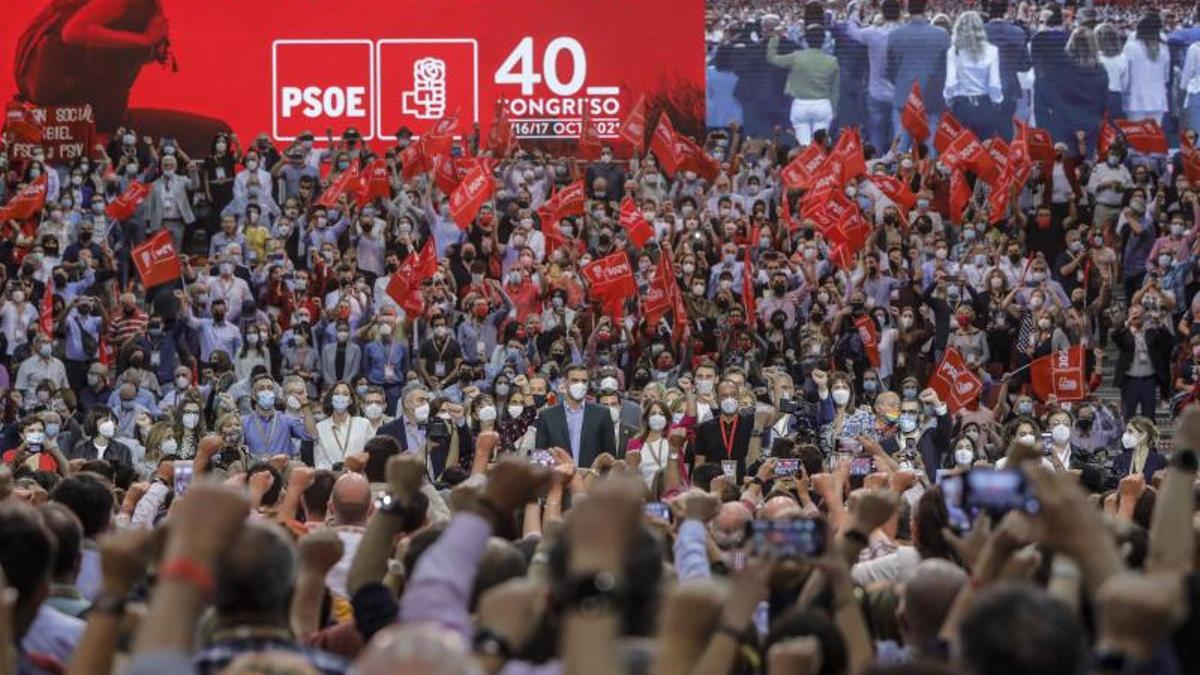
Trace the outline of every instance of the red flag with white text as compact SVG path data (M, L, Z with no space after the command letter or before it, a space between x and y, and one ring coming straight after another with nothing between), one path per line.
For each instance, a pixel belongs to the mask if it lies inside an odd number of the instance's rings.
M627 230L630 242L639 248L643 247L654 235L654 229L645 219L636 204L630 196L626 195L622 201L619 211L619 224Z
M389 198L391 194L390 173L384 159L376 158L367 166L362 175L362 185L359 195L358 200L360 207L377 198Z
M35 114L35 106L26 102L11 100L6 107L6 114L3 129L4 134L11 134L14 142L21 142L39 144L43 141L44 133L44 125L37 120Z
M873 319L869 315L864 315L857 318L854 322L857 329L869 362L872 368L879 368L881 361L878 339L878 332Z
M325 207L334 207L342 195L354 195L359 192L360 176L357 168L352 168L342 172L332 184L323 192L318 200L317 205Z
M149 186L138 181L132 181L124 192L106 206L105 212L108 217L118 220L125 220L132 217L140 205L149 194Z
M923 143L930 135L928 116L922 97L919 82L915 81L901 113L901 123L904 128L917 143Z
M1085 374L1086 349L1081 345L1076 345L1064 350L1060 350L1034 360L1030 366L1030 377L1033 390L1040 400L1045 401L1052 394L1059 402L1083 400L1089 394Z
M983 389L983 382L966 364L960 353L955 348L951 347L946 349L942 360L937 367L930 380L929 385L938 395L939 399L947 405L949 413L953 415L957 410L968 406L977 399Z
M1142 153L1149 154L1166 154L1169 150L1168 143L1163 130L1155 119L1146 119L1135 121L1120 119L1115 121L1117 128L1122 132L1129 147Z
M170 234L167 230L161 229L134 248L131 252L135 266L142 280L143 286L148 289L178 279L181 275L180 263Z
M795 156L780 172L781 181L786 189L808 189L815 175L825 162L825 155L819 144L810 144Z
M580 269L581 274L589 284L589 293L595 300L608 301L614 298L628 298L636 295L637 288L628 256L625 251L619 251L591 262Z
M7 204L0 208L0 222L7 220L20 220L30 218L37 214L44 207L47 191L47 176L43 174L33 181L21 187Z
M468 229L483 205L492 198L495 188L495 182L490 170L484 165L476 165L463 179L450 197L450 215L462 230Z
M646 123L646 109L645 94L643 93L622 122L618 130L618 135L625 140L633 145L639 154L643 151L645 143Z

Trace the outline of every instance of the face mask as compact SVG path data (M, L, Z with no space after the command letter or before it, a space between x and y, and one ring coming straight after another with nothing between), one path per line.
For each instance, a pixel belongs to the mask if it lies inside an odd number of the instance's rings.
M1163 254L1158 256L1158 264L1160 268L1167 268L1171 266L1172 256L1168 254Z
M967 448L960 448L955 451L955 463L959 466L968 466L973 463L974 455L973 451Z
M1071 432L1069 427L1064 424L1057 424L1051 429L1051 434L1053 442L1060 445L1067 443L1070 438Z
M253 346L258 344L260 337L258 333L251 333L246 336L246 340L247 344Z
M1141 442L1141 434L1135 432L1127 431L1122 435L1122 444L1125 449L1133 449Z
M13 293L12 298L14 302L19 303L24 302L25 298L25 293L22 291L17 291Z
M995 289L999 289L1003 287L1004 280L999 277L993 277L990 281L991 288Z
M1030 433L1023 433L1018 435L1016 439L1020 444L1028 446L1033 446L1035 442L1035 438L1034 434Z
M491 422L495 420L497 416L497 412L495 406L486 406L479 409L477 413L478 417L481 422Z
M286 399L286 406L288 410L295 411L301 409L301 401L299 397L295 395L289 395Z
M918 393L916 389L911 387L907 387L902 390L902 395L904 399L909 400L916 400Z
M349 408L350 404L350 397L346 395L335 395L331 397L330 402L333 409L339 412L343 412Z
M253 172L258 168L258 162L255 160L247 161L245 165L247 170Z
M697 379L695 383L697 391L701 396L708 396L712 394L714 386L714 381L706 379L702 380Z
M863 385L863 390L867 392L875 392L878 387L878 381L874 380L864 380Z
M1027 401L1023 401L1018 403L1016 407L1018 414L1024 415L1028 415L1032 414L1033 406L1031 402Z
M728 397L721 400L720 407L721 412L726 415L733 415L738 409L738 402L736 398Z
M379 419L383 413L383 406L378 403L370 403L364 406L364 413L368 419Z
M1043 330L1048 330L1051 326L1052 322L1048 319L1042 319L1038 321L1038 327Z
M850 398L850 393L848 389L837 388L832 390L832 397L835 404L840 407L846 405Z
M507 411L510 418L516 418L521 416L525 409L523 405L512 404L512 405L507 406Z
M51 354L52 346L49 344L44 343L38 346L38 354L44 358L49 358Z
M256 400L259 406L264 409L273 409L275 402L275 393L271 390L258 391L256 395Z
M181 422L184 428L190 430L197 427L199 420L199 413L184 413L181 417Z
M913 319L911 316L903 315L900 320L901 327L907 329L911 327L913 323Z
M99 423L97 430L100 436L107 438L112 438L115 433L115 423L110 420L106 420Z
M349 332L340 331L336 334L338 342L343 343L347 342L349 338Z
M902 432L909 433L916 429L917 421L915 417L909 414L902 414L899 420L899 425Z
M32 446L40 446L45 441L45 433L41 431L31 431L26 434L25 437L26 444Z
M569 385L568 390L571 398L578 402L583 400L587 393L587 383L576 382Z
M497 383L494 388L495 394L502 397L507 396L510 392L510 386L506 383Z
M415 420L419 423L423 423L428 420L430 412L430 407L428 403L423 403L413 410L413 415Z
M1031 298L1029 304L1031 309L1036 310L1040 308L1043 303L1043 299L1040 297Z

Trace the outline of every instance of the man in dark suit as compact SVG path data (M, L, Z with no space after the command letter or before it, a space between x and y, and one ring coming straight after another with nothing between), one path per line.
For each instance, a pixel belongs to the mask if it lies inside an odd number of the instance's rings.
M543 409L537 417L535 447L539 449L560 448L569 452L579 468L589 468L598 455L605 453L616 456L615 433L611 414L605 406L585 403L589 378L589 370L581 364L572 364L565 372L566 395L563 403Z
M717 385L718 415L698 425L695 432L695 467L711 462L720 465L724 474L732 478L736 476L736 484L740 485L746 471L751 439L754 431L755 421L753 412L741 412L737 395L738 386L730 380L723 380Z
M930 131L935 130L944 106L943 91L947 67L946 57L950 44L950 34L941 28L932 25L925 16L926 0L909 0L908 6L910 17L909 22L889 33L887 51L887 76L894 86L893 111L893 129L900 133L903 128L901 114L915 81L919 83L929 121ZM902 146L907 147L908 137L904 133Z
M1119 350L1118 360L1114 376L1114 384L1122 393L1122 417L1126 420L1132 419L1140 408L1141 415L1154 421L1159 392L1166 396L1170 389L1170 355L1174 346L1171 334L1164 324L1163 319L1149 316L1141 304L1129 306L1127 322L1115 331L1112 337Z
M1012 140L1012 119L1022 92L1017 73L1029 70L1032 66L1028 49L1028 36L1024 29L1006 19L1010 0L991 0L988 9L989 20L984 27L989 41L999 50L999 70L1002 83L1003 99L996 113L995 128L1001 130L1001 136L1007 140Z
M1075 130L1063 129L1055 108L1060 107L1058 89L1070 67L1070 60L1065 50L1070 35L1063 27L1062 7L1052 4L1042 13L1046 13L1045 27L1031 38L1029 45L1031 61L1035 76L1033 109L1037 126L1048 130L1055 140L1065 140Z
M457 421L436 419L439 412L447 412L455 406L445 398L434 400L422 386L412 386L402 396L400 413L395 419L379 428L375 434L389 436L397 442L400 452L424 453L428 449L426 460L427 470L431 481L446 480L454 483L461 479L454 471L446 472L447 467L453 469L454 465L448 464L452 443L456 441L461 466L464 458L473 456L474 446L470 431L464 420ZM431 436L429 432L431 419L436 423L448 423L446 436ZM373 469L383 468L378 463L386 464L387 456L380 455L368 458L368 466Z
M623 402L615 389L603 389L597 398L597 402L608 410L614 424L615 456L619 458L625 456L629 440L637 435L640 431L640 427L628 424L622 423L621 416L623 409Z

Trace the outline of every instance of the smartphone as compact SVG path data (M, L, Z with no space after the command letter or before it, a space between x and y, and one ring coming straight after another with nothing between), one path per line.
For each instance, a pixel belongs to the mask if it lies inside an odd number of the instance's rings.
M800 460L793 458L791 459L777 459L774 469L774 476L779 477L791 477L797 475L800 471Z
M549 450L541 449L533 449L530 453L530 461L541 466L551 467L555 466L555 461L553 455Z
M1034 495L1023 474L1015 470L973 469L965 473L954 475L943 475L939 484L942 491L949 518L949 524L955 532L962 533L969 530L974 520L982 513L986 513L995 521L1011 510L1020 509L1032 514L1040 511L1040 504Z
M1046 457L1050 455L1052 451L1052 435L1048 432L1044 432L1040 434L1042 445L1043 453Z
M180 460L174 462L174 468L173 489L176 497L181 497L185 496L190 486L193 475L193 462L189 460Z
M822 523L815 519L770 520L756 519L747 523L747 537L751 542L754 555L761 557L787 558L804 557L816 557L823 554L826 546L826 534Z
M861 453L863 451L863 447L860 441L850 437L839 437L837 441L838 450L843 453L856 455Z
M659 501L654 501L646 503L644 510L646 515L668 522L672 522L671 509L666 503Z
M850 464L850 476L865 476L874 472L875 468L873 457L868 456L858 456L851 459Z

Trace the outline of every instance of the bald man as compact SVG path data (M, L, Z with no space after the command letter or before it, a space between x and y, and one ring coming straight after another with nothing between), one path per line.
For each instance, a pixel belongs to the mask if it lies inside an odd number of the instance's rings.
M904 585L896 615L904 647L899 647L893 643L884 643L879 646L879 663L898 663L924 659L943 661L946 655L929 650L938 644L938 634L958 594L968 581L968 575L962 568L944 559L933 558L922 561L916 566L912 575Z
M749 509L740 501L723 503L713 523L712 530L713 538L721 550L729 550L739 547L744 541L746 524L752 519L753 515Z
M369 481L360 473L345 473L335 481L329 501L329 513L333 519L333 525L343 545L343 556L327 575L326 584L335 595L348 599L349 595L346 588L346 579L355 554L364 534L366 522L372 511L372 496Z

